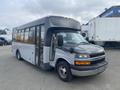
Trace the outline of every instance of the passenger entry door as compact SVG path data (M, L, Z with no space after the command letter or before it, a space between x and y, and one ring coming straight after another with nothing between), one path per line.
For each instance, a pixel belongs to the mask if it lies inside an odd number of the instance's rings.
M42 34L44 33L41 33L41 26L37 26L36 29L36 44L35 48L36 46L35 50L36 54L35 55L35 63L37 66L41 66L40 65L43 61L43 40L42 39L43 35Z
M56 37L54 33L52 36L50 49L49 58L50 61L54 61L55 56L56 44Z

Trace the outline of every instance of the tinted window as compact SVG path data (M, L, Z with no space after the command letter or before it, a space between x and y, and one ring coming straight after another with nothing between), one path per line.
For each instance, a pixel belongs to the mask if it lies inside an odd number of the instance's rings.
M45 27L43 26L41 26L41 41L44 42L45 32Z
M34 44L35 42L35 27L31 27L33 28L30 28L29 35L29 42L30 44Z
M24 30L21 30L21 42L24 42Z
M24 42L28 43L28 38L29 32L29 28L27 28L26 30L25 28L25 32L24 36L25 34L24 38Z

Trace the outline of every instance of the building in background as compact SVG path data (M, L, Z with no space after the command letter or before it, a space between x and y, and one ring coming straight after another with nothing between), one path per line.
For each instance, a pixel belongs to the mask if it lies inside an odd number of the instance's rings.
M120 17L120 6L113 6L108 9L104 9L106 10L97 17Z
M120 30L120 6L113 6L111 7L109 9L105 9L105 11L101 13L101 14L94 18L89 21L88 22L87 24L83 24L81 27L81 31L82 33L85 37L87 39L90 41L91 41L96 44L104 46L105 45L115 45L113 46L119 45L115 43L119 43L120 46L120 34L119 36Z

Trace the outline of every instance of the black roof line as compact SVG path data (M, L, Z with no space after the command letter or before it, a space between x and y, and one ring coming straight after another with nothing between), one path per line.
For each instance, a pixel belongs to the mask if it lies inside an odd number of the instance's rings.
M52 17L66 18L66 19L71 19L71 20L77 21L71 18L65 17L64 16L55 16L55 15L45 16L45 17L40 18L36 20L34 20L28 23L24 24L17 27L13 28L16 29L17 28L17 29L23 29L31 26L32 27L32 24L34 26L34 24L37 25L38 24L39 25L39 24L44 24L47 18L48 19L48 18L52 18ZM35 24L36 22L37 24ZM40 22L41 22L41 23ZM33 23L34 23L34 24Z

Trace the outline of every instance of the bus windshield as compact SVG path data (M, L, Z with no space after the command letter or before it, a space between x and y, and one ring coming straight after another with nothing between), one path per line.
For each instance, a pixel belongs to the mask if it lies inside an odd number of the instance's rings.
M88 43L83 37L80 33L76 32L59 32L58 35L62 35L63 37L63 45L69 44L73 44L77 45L82 44L88 44Z

